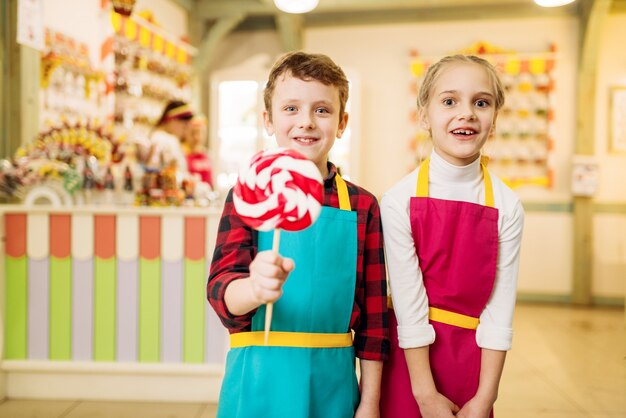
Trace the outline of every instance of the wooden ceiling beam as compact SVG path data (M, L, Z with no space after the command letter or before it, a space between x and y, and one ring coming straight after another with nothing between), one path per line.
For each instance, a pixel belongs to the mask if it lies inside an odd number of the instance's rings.
M209 30L202 40L199 49L198 54L195 58L193 64L197 72L203 72L207 70L215 56L215 50L220 41L227 35L241 22L245 19L246 15L243 13L239 13L219 19Z
M176 4L188 12L192 11L195 7L198 0L172 0L172 2Z

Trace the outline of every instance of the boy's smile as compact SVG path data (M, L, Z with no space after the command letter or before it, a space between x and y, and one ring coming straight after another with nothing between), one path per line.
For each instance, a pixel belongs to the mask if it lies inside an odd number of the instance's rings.
M294 77L290 73L286 74L277 80L272 99L271 120L267 111L263 114L265 127L269 135L275 135L278 146L293 149L300 152L315 163L324 178L328 175L327 162L329 152L334 144L335 138L340 138L347 124L348 115L344 113L343 118L339 118L340 106L339 92L336 86L326 85L316 80L304 80Z

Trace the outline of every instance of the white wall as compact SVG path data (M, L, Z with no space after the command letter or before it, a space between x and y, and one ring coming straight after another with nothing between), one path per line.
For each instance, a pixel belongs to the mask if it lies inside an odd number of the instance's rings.
M92 67L98 67L100 59L100 46L104 37L106 32L103 33L100 4L100 0L44 0L43 4L44 16L44 27L71 37L77 41L88 44Z
M554 132L555 148L554 152L555 184L551 190L538 187L523 187L516 190L525 203L556 204L552 207L564 208L571 202L570 183L571 158L574 152L579 29L577 19L572 17L463 21L313 28L304 31L305 50L327 54L343 67L359 74L361 85L361 112L358 118L352 118L350 124L360 124L360 176L354 180L379 196L406 174L414 160L408 148L411 131L408 113L412 105L409 94L409 50L415 50L422 56L440 56L454 52L478 41L485 41L500 47L524 53L545 52L552 43L557 47L554 77L556 83ZM547 206L547 210L527 212L519 286L520 292L566 298L571 294L573 270L572 213L554 210ZM610 19L606 29L606 42L600 65L596 131L602 178L596 201L626 202L626 189L615 180L624 177L624 157L606 156L606 119L607 105L606 86L626 82L626 51L620 45L626 37L626 16L617 16ZM614 297L623 296L623 284L620 276L615 274L625 263L626 234L620 234L621 229L607 227L606 220L595 220L594 295ZM219 68L235 66L252 55L263 52L274 58L280 53L279 38L272 31L230 35L218 49ZM608 251L604 245L612 246Z

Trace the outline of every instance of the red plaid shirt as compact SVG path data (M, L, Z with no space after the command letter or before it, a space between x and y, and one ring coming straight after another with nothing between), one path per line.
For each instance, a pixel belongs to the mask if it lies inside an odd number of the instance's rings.
M347 181L352 209L357 211L358 254L355 295L350 326L355 331L354 344L357 357L369 360L386 360L389 352L389 342L387 316L387 292L381 221L378 203L372 193ZM226 199L221 219L207 286L207 296L210 303L231 334L250 330L252 318L256 310L240 316L231 315L224 302L225 290L231 281L249 276L249 265L257 254L257 232L244 224L234 210L231 190ZM324 206L339 208L339 201L334 177L337 172L335 166L329 163L329 175L324 182Z

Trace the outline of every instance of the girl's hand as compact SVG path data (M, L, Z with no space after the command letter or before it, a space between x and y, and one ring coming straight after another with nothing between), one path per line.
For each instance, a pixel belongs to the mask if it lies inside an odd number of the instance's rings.
M427 397L423 398L418 402L419 408L423 418L454 418L456 413L459 412L459 407L440 393L438 392Z
M284 258L270 250L259 252L250 265L250 286L254 300L259 304L273 303L279 299L282 295L282 288L289 274L294 268L294 263L292 259Z
M363 402L361 402L358 407L354 416L354 418L380 418L379 404L375 404Z
M475 397L469 400L461 409L456 416L459 418L488 418L494 404L483 400L475 396Z

